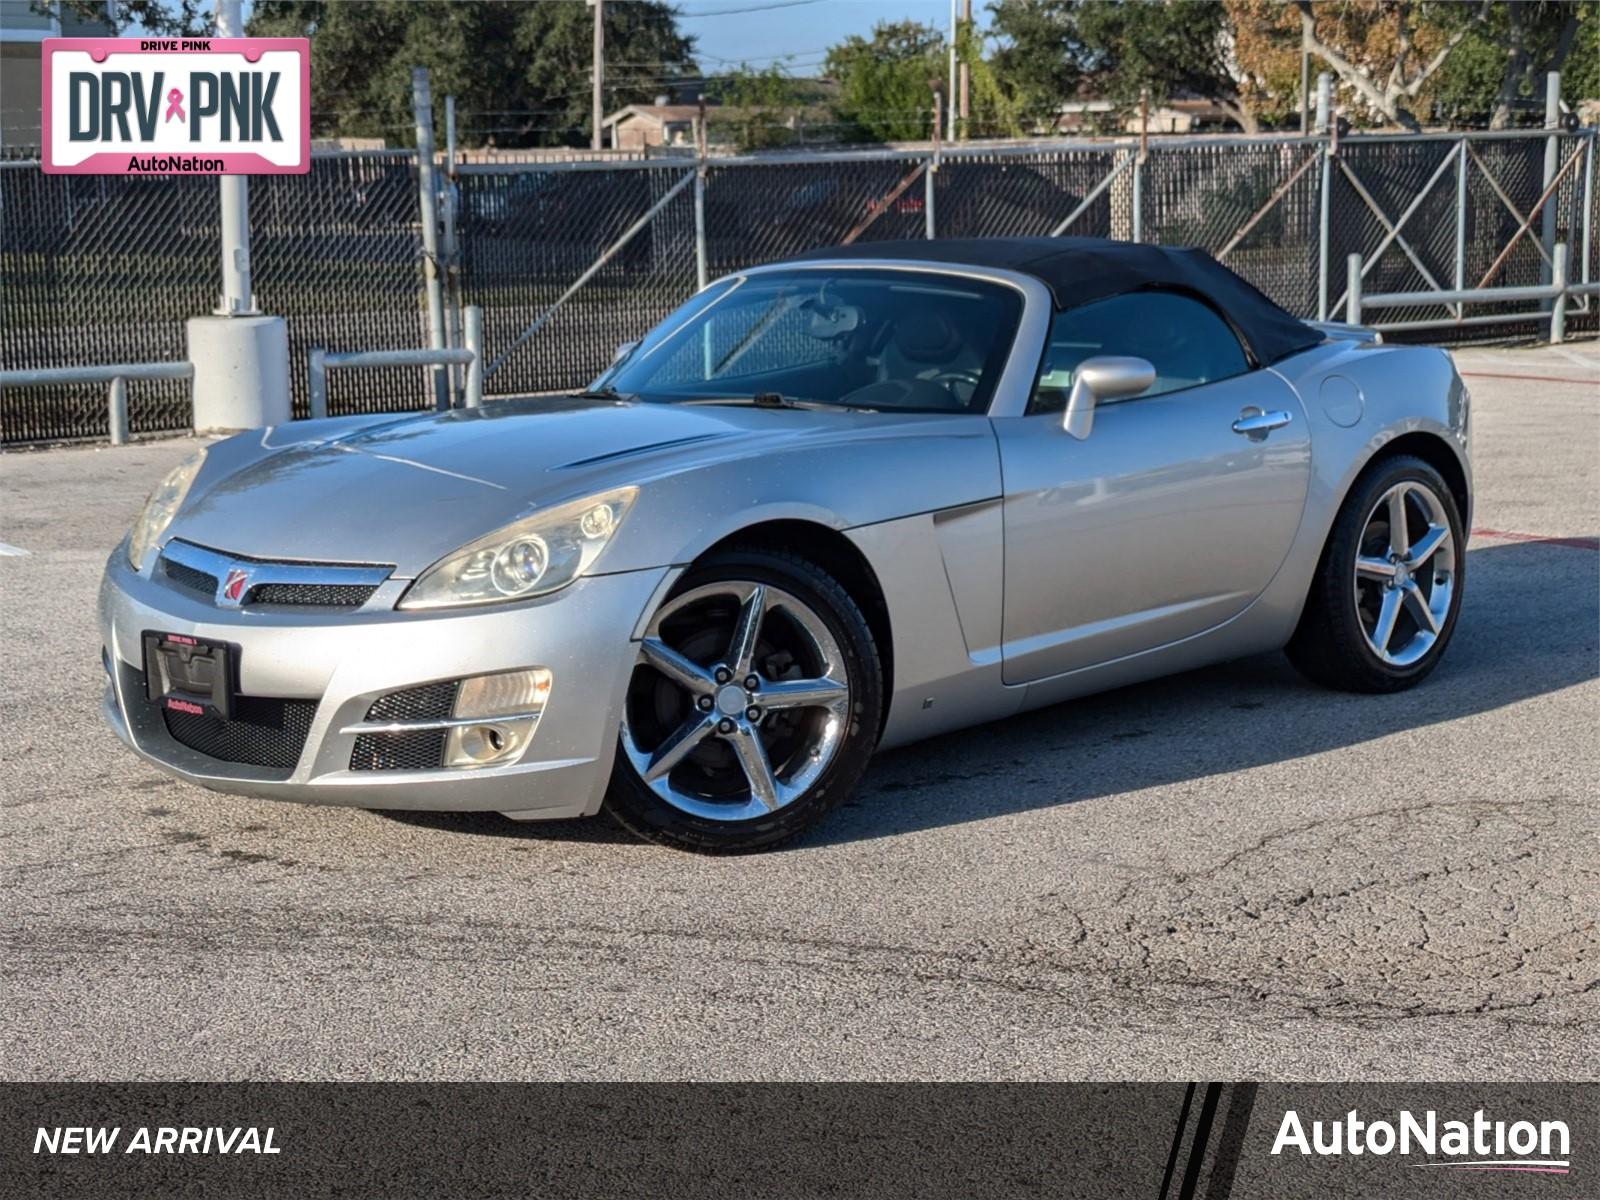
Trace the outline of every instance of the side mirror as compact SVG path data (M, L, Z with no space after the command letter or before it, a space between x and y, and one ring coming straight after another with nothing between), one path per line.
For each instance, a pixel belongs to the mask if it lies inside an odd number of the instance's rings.
M1137 395L1148 389L1155 381L1155 370L1151 363L1141 358L1118 356L1096 356L1083 361L1076 368L1064 416L1064 430L1079 440L1087 439L1091 431L1095 407L1098 402Z

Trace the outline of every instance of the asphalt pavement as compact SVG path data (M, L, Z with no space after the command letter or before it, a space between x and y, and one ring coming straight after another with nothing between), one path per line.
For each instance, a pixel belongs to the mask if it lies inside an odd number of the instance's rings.
M176 783L126 753L98 716L103 682L94 612L99 569L153 483L192 446L183 440L0 455L0 974L5 1016L0 1065L6 1079L1228 1079L1552 1080L1593 1078L1600 1024L1600 345L1463 352L1458 356L1475 398L1477 497L1461 626L1440 670L1419 690L1383 699L1322 692L1271 655L1074 702L880 756L855 801L797 846L764 856L708 860L634 843L606 820L531 826L492 815L398 815L247 800Z

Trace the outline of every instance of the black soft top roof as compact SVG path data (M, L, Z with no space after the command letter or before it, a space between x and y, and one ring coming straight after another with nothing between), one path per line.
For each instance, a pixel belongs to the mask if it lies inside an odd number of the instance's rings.
M828 258L920 261L999 268L1034 276L1048 287L1058 308L1069 308L1144 288L1169 288L1190 291L1210 303L1234 325L1259 363L1269 364L1323 341L1323 335L1275 304L1256 288L1200 249L1130 243L1087 237L1010 237L988 238L879 241L814 250L798 256L797 261Z

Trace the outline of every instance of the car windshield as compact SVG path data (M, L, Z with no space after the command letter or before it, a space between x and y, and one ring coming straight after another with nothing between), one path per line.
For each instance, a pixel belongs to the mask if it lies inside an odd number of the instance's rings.
M767 272L723 280L694 297L597 379L591 389L662 403L722 403L951 413L984 411L1004 366L1023 303L1011 286L934 272L824 267Z

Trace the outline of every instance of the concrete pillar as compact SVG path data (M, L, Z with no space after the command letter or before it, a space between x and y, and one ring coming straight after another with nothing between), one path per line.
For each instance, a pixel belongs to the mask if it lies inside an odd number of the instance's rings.
M281 317L259 315L251 316L215 316L190 318L186 324L187 356L194 367L193 391L194 427L197 432L235 431L287 423L291 418L286 321Z

